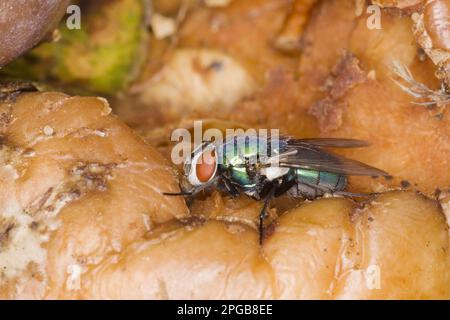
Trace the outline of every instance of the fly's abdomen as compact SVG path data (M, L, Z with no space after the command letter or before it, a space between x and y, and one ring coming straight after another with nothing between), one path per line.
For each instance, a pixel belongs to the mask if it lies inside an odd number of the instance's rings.
M297 183L290 191L290 194L297 197L315 198L323 195L326 193L331 193L344 190L347 184L347 178L344 176L339 174L320 171L301 169L294 169L293 168Z

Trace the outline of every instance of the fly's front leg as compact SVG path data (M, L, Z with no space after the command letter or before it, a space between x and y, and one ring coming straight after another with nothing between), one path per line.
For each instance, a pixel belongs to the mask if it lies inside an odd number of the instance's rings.
M172 193L170 192L162 192L163 195L168 196L181 196L185 197L186 205L190 208L194 199L195 196L204 190L209 188L215 185L219 182L220 178L221 177L216 177L209 182L204 184L205 185L194 187L193 189L189 190L184 190L180 185L181 192Z
M229 180L225 178L226 179L222 179L222 183L225 189L229 195L233 198L235 198L239 196L240 192Z

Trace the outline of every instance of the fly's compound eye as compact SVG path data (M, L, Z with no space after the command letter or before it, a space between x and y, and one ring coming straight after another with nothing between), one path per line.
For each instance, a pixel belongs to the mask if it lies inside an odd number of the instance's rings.
M202 152L195 154L194 155L191 161L190 170L188 174L188 180L193 186L197 186L205 184L213 179L217 171L217 163L215 150L211 148L208 148Z

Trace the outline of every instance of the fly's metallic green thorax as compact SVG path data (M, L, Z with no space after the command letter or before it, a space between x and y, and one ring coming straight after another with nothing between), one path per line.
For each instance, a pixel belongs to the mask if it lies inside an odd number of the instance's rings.
M255 136L231 136L226 139L223 144L219 145L217 148L217 155L222 158L220 162L225 166L229 166L244 165L246 158L250 162L256 163L258 161L263 161L263 159L269 157L274 154L278 153L279 147L279 139L268 139Z
M279 152L279 139L269 139L250 135L248 136L232 136L227 138L222 145L217 147L217 153L219 161L219 165L220 171L224 172L229 175L231 180L245 190L250 190L256 188L261 181L261 176L256 172L252 172L252 167L255 168L266 159Z

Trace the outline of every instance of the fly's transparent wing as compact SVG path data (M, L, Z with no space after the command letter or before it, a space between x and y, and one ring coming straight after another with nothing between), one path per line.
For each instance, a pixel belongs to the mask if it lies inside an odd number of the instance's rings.
M299 146L310 145L320 147L324 147L347 148L353 148L366 147L370 145L368 142L360 140L350 139L328 138L324 138L302 139L294 139L287 137L285 139L289 145L294 146Z
M314 145L303 143L298 144L296 139L294 144L289 141L284 145L284 154L287 155L279 158L279 166L282 167L299 168L313 170L329 172L347 175L370 176L390 176L386 172L363 163L330 153L323 150ZM295 154L291 154L293 150L296 150Z

